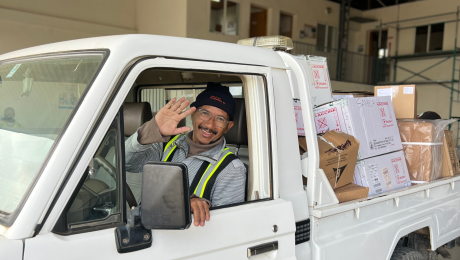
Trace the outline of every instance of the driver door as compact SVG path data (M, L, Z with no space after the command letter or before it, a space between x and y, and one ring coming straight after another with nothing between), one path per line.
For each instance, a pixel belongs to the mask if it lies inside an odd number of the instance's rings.
M122 125L122 118L119 113L111 124L100 125L98 131L105 131L105 136L99 144L95 154L89 149L82 152L92 159L89 169L84 172L73 172L82 176L68 203L57 220L49 218L46 220L56 223L51 231L43 230L36 237L26 240L24 259L109 259L260 259L295 259L295 221L291 202L280 199L276 189L271 188L277 184L277 170L269 165L276 163L276 159L268 156L272 138L268 130L269 124L265 117L268 113L268 100L273 101L271 81L262 77L271 77L270 69L266 67L181 60L159 59L147 59L134 66L126 77L111 105L109 111L117 111L141 72L148 69L161 68L181 69L247 75L247 81L243 80L249 89L247 93L253 109L248 112L254 126L250 133L253 150L261 152L253 156L253 170L255 176L271 176L268 187L271 198L261 199L235 205L224 206L210 211L211 219L203 228L192 226L185 230L152 230L152 244L149 248L128 253L118 254L115 241L115 227L127 222L123 209L126 204L124 160L124 146L120 129L116 127ZM262 245L278 247L261 255L249 256L247 251ZM97 138L93 138L89 147L96 146ZM81 159L79 169L87 166L86 162ZM95 172L90 175L92 163ZM263 105L266 111L259 109ZM264 132L260 127L266 127ZM263 143L264 138L269 141Z

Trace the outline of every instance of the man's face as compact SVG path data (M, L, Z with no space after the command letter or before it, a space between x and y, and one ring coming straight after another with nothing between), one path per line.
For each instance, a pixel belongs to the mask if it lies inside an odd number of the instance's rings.
M199 114L200 114L198 109L192 114L193 130L193 141L200 144L208 144L212 142L217 140L233 126L235 122L230 121L226 127L221 128L216 125L216 121L215 117L211 117L208 121L201 119ZM228 120L229 120L228 114L224 111L218 108L209 105L205 105L198 108L206 110L215 116L221 116Z

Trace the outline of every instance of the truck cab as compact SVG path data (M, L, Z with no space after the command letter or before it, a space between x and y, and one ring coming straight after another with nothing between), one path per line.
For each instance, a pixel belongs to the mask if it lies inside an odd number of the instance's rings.
M218 42L151 35L125 35L76 40L40 46L0 55L0 112L10 123L0 124L0 258L5 259L133 259L143 257L163 259L332 259L390 259L400 239L417 230L429 228L432 250L460 236L460 191L459 177L455 177L388 193L383 195L339 204L332 189L319 166L318 146L306 70L298 60L286 52ZM237 103L235 127L225 136L229 147L247 167L245 202L210 208L211 220L203 227L187 226L174 230L166 228L144 229L139 243L144 246L121 251L120 245L134 243L131 238L119 237L119 229L133 222L134 216L140 216L143 186L142 172L126 172L125 167L125 141L130 136L172 98L183 96L192 101L205 87L207 82L216 82L228 86ZM308 157L303 159L299 155L296 122L293 99L301 100ZM308 177L308 184L304 188L302 176ZM191 126L188 119L180 124ZM5 112L14 109L14 116Z

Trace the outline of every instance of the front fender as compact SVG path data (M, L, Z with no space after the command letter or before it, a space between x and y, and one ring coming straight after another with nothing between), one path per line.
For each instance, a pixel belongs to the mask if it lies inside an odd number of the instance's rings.
M0 236L0 259L17 260L22 260L23 252L23 241L21 240L10 240Z

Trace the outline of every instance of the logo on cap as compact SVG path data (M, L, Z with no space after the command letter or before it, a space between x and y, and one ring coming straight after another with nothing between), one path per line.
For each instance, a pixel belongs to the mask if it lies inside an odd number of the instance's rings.
M222 101L221 98L214 96L212 96L209 98L220 102L221 104L222 102L225 106L225 102Z

